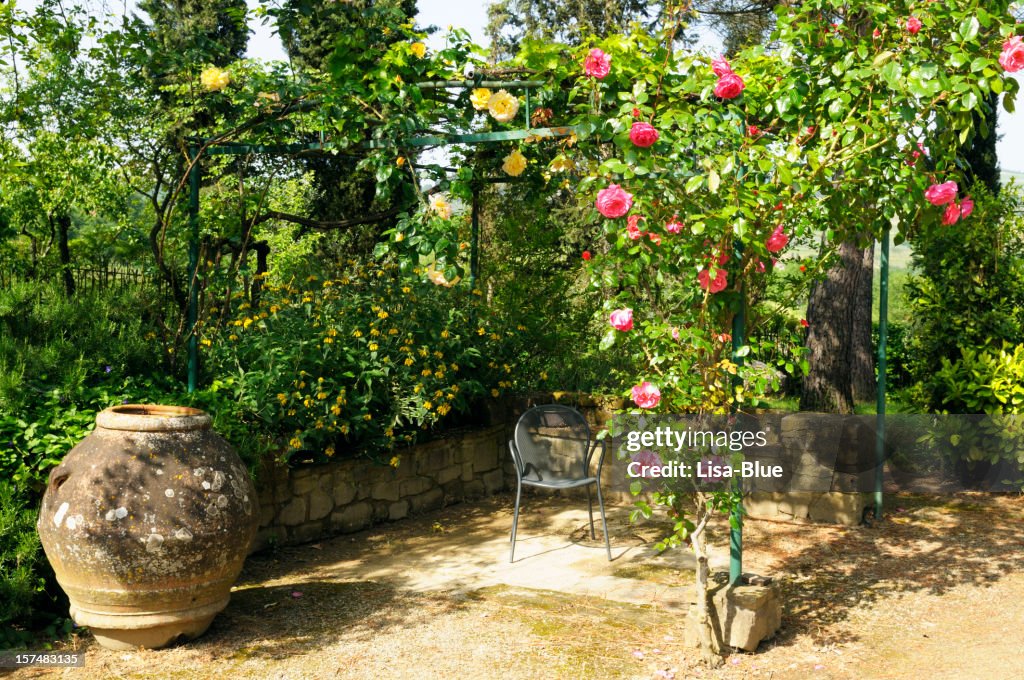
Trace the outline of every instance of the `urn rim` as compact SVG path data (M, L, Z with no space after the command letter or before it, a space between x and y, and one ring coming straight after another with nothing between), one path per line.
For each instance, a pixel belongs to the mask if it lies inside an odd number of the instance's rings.
M157 404L123 404L105 409L96 416L97 428L126 431L151 432L185 431L209 429L213 419L202 410L185 406Z

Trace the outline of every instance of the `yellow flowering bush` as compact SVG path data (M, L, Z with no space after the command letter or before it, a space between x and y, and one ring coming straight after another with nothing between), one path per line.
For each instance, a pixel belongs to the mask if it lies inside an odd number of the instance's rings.
M480 111L487 111L492 94L491 90L487 88L476 88L471 91L470 100L475 110Z
M287 457L296 452L355 452L382 453L411 442L443 421L468 415L476 399L513 387L509 375L524 336L483 305L480 297L462 287L438 287L419 275L405 276L396 264L363 264L350 259L346 270L335 278L265 286L256 306L241 302L219 332L211 330L209 364L216 375L232 375L239 400L252 412L247 420L258 423L280 443Z

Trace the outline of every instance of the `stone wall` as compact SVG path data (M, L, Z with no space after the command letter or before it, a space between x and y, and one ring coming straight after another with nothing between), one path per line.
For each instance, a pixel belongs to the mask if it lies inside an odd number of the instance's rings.
M263 472L256 477L261 516L259 532L251 551L261 550L272 544L289 545L303 543L338 534L358 531L379 522L402 519L410 514L434 509L466 499L492 494L508 487L509 475L514 485L507 445L507 426L502 423L483 429L459 434L413 447L402 452L400 465L395 468L360 458L293 468L281 465Z

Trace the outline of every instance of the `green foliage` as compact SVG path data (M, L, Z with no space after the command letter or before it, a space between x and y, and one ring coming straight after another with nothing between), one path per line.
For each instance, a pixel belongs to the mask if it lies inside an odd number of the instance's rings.
M5 630L14 622L28 614L35 598L44 588L44 581L36 572L37 564L42 560L41 547L35 529L36 513L26 505L13 484L5 480L0 482L0 630ZM7 642L0 636L0 644Z
M960 413L992 413L1024 414L1024 344L1014 346L1004 342L1001 347L960 348L961 357L953 362L943 356L939 370L935 372L934 383L941 398L940 406L945 412Z
M249 423L290 451L381 453L415 440L420 433L457 414L468 415L475 400L518 385L510 360L530 347L514 317L499 317L479 303L479 296L464 289L450 289L421 280L417 269L415 278L402 276L396 264L362 265L351 259L344 275L323 281L312 275L305 283L265 287L257 307L241 301L232 319L219 329L210 329L202 344L210 346L211 391L232 393Z
M907 284L913 314L912 357L909 368L915 384L912 394L918 407L929 411L968 407L964 400L950 400L947 383L938 379L936 368L947 365L958 365L967 350L977 357L990 356L986 349L998 352L1004 343L1015 345L1024 342L1024 243L1020 214L1021 198L1010 186L1003 190L998 200L990 198L978 184L975 213L951 226L925 231L913 238L916 273Z
M892 391L909 387L912 383L911 367L914 360L913 340L909 326L904 323L889 322L887 329L886 358L887 364L887 388ZM873 356L877 356L877 351L879 339L878 324L874 323L872 330L872 346Z

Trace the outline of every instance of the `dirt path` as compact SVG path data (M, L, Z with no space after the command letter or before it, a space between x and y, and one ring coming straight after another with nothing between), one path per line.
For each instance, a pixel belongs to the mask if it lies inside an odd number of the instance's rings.
M87 667L48 672L18 671L14 677L165 678L248 677L267 678L654 678L1024 678L1024 499L963 496L955 498L902 497L894 502L892 518L877 528L849 528L748 521L745 528L746 570L778 576L787 597L782 632L753 654L732 654L722 669L708 670L694 664L692 651L683 647L681 603L668 601L689 589L691 578L683 554L652 559L644 547L656 530L627 525L622 509L612 519L613 553L626 555L609 565L600 542L590 541L576 504L554 501L524 516L516 565L507 566L508 498L452 507L426 517L250 559L230 605L201 640L164 651L113 652L86 641Z

